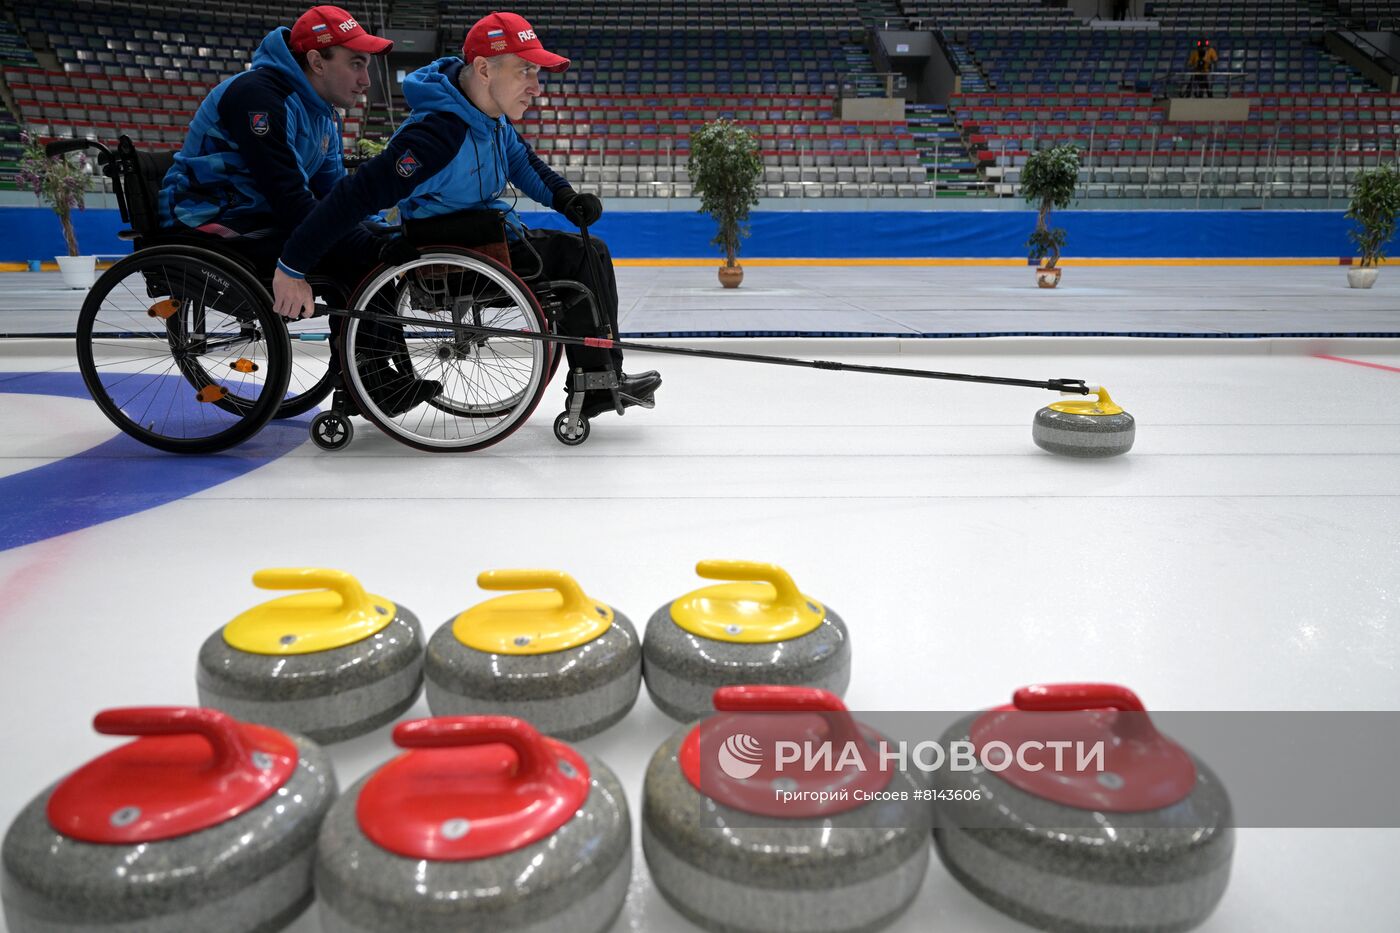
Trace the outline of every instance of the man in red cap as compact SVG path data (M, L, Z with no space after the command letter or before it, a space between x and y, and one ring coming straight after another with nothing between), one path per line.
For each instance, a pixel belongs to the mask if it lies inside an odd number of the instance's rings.
M392 41L369 34L353 16L339 7L323 5L308 9L290 29L281 26L268 34L254 54L251 69L222 81L203 101L159 193L162 228L210 236L212 248L241 256L270 281L287 237L346 173L342 159L342 125L337 108L350 108L371 86L371 57L391 50ZM315 272L336 281L347 296L361 277L377 264L388 242L354 222L335 232L333 246ZM405 375L386 370L383 381L411 407L441 389L435 383L426 387ZM331 319L332 330L339 330L339 319Z
M543 163L513 125L541 92L540 71L564 71L570 60L545 49L530 24L516 14L496 12L480 20L468 32L461 57L445 57L405 77L403 91L412 112L382 152L324 199L286 243L274 281L275 310L292 318L309 313L313 296L301 277L324 256L337 231L367 214L397 206L400 218L409 221L490 208L505 214L513 262L532 270L536 264L529 247L541 257L545 279L582 281L593 291L612 333L617 331L618 297L611 259L604 242L594 239L602 266L595 273L578 234L554 230L525 230L505 196L512 185L539 203L551 206L579 227L595 224L603 212L597 196L577 193L566 180ZM621 351L579 346L565 347L572 370L621 372ZM662 379L654 371L620 376L624 404L648 404ZM594 336L590 306L580 299L565 309L559 329L570 336ZM612 407L610 392L597 390L585 400L585 415Z
M336 108L350 107L370 86L370 57L390 50L392 42L368 34L352 16L338 7L317 6L304 13L291 28L274 28L253 55L252 68L222 81L203 100L161 189L161 212L165 227L200 231L232 240L274 234L280 242L345 173L342 161L342 128Z

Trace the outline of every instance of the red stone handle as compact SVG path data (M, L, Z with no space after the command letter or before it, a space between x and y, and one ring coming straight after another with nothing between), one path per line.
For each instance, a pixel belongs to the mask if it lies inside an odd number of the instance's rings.
M539 779L545 775L553 759L542 736L533 726L519 718L507 716L478 715L438 717L410 721L399 724L393 731L395 744L407 749L454 748L494 744L507 744L515 753L517 760L516 779L523 781Z
M1132 690L1120 685L1100 683L1063 683L1026 686L1017 690L1012 699L1017 710L1041 712L1064 712L1103 709L1112 709L1135 715L1116 717L1112 731L1124 738L1148 741L1157 739L1159 735L1146 713L1145 705Z
M834 741L853 741L859 738L860 732L843 701L835 694L819 688L783 685L745 685L721 687L715 690L712 701L716 710L723 712L784 713L817 713L836 714L822 717L829 723Z
M232 771L251 767L250 752L239 729L239 723L232 717L216 709L193 707L129 707L104 710L94 717L94 728L100 733L110 735L147 736L197 734L208 741L214 754L213 770Z

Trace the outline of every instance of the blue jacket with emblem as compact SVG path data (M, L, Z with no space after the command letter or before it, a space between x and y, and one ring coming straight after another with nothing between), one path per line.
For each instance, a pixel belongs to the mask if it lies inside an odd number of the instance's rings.
M251 70L232 76L215 87L198 108L180 152L164 179L159 201L162 227L202 228L223 235L288 235L346 173L342 161L340 116L312 88L288 47L289 28L281 27L268 34L254 54Z
M520 223L511 205L501 199L510 183L534 200L552 207L559 192L571 190L567 181L544 164L504 115L492 119L473 104L460 89L459 80L464 63L459 57L445 57L408 75L403 82L403 91L412 113L387 144L385 151L369 161L328 195L289 239L279 265L287 274L300 275L312 268L341 232L365 215L397 206L401 219L414 219L473 209L495 209L506 213L508 234L517 237Z

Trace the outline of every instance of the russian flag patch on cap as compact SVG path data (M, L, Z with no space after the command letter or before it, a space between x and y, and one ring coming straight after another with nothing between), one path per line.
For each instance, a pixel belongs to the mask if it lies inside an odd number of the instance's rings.
M499 37L504 35L504 29L496 29L487 31L487 38L494 38Z
M324 24L318 24L312 26L312 32L321 32L327 30L328 26Z

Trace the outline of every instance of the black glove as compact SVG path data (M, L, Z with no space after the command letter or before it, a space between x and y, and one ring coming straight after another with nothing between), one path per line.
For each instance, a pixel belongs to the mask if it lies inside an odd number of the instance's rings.
M402 236L397 235L383 239L381 243L378 255L379 260L385 264L395 266L405 264L421 258L421 252Z
M553 208L577 227L593 226L598 221L604 211L599 197L590 193L579 193L570 188L560 190L555 196Z

